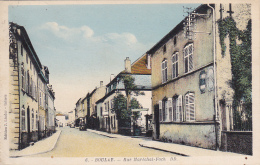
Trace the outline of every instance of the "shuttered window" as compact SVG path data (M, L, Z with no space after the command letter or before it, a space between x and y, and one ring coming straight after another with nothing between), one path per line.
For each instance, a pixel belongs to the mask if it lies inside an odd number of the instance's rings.
M167 81L167 61L165 58L162 62L162 83L168 82Z
M177 52L173 54L172 57L172 78L174 78L178 76L178 52Z
M186 117L186 121L195 121L195 97L194 93L187 93L185 96L185 109Z
M193 70L193 44L191 43L192 44L187 44L189 45L185 46L184 51L184 67L185 65L184 69L185 73L187 73Z
M179 95L176 99L176 121L178 122L182 121L182 95Z

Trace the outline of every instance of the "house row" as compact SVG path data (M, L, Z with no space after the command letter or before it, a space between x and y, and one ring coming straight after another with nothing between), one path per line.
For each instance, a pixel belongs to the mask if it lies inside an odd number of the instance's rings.
M252 101L251 48L251 4L202 4L198 8L187 12L187 16L157 43L135 62L131 64L128 57L125 61L125 69L116 76L111 77L110 82L104 87L101 82L100 87L95 89L85 97L78 100L75 111L76 119L88 124L88 128L97 129L113 133L136 135L143 127L147 132L150 127L148 123L152 124L152 133L153 139L210 149L252 154ZM116 98L123 95L127 99L127 104L130 99L137 99L141 106L135 108L130 108L131 120L120 121L120 113L124 113L123 106L115 103ZM143 95L135 95L133 89L129 97L124 79L127 75L134 77L136 87L135 90L146 93ZM135 120L135 112L142 114L140 118ZM141 121L139 127L135 127L137 120ZM118 113L118 106L122 107ZM96 98L98 89L100 93ZM121 104L125 103L123 98Z
M114 74L110 75L110 82L105 86L103 85L103 81L100 82L100 86L96 88L85 96L79 99L76 104L75 113L75 121L76 126L80 126L80 124L86 125L86 128L102 130L107 132L114 133L128 134L128 135L136 133L137 134L146 133L148 130L148 116L151 115L151 70L147 64L147 55L145 54L131 64L131 60L127 57L124 62L125 62L125 69L119 73L115 77ZM129 92L129 96L130 100L135 100L138 105L137 105L134 110L132 106L130 111L129 109L130 114L127 114L128 118L120 120L120 115L116 111L115 102L114 104L115 99L119 96L125 99L125 109L126 107L126 87L124 81L124 77L129 76L133 79L133 83L135 87L133 91ZM133 113L138 113L137 117L134 123L130 123L133 122L131 111ZM120 123L128 122L128 125L120 124ZM150 128L151 130L151 124L149 124ZM135 127L132 125L135 124Z
M9 115L9 142L10 150L19 150L26 147L32 143L52 134L55 130L55 106L54 108L55 93L49 83L49 71L47 66L42 65L35 51L27 33L24 27L11 22L9 25L9 42L10 40L9 49L9 98L10 102Z

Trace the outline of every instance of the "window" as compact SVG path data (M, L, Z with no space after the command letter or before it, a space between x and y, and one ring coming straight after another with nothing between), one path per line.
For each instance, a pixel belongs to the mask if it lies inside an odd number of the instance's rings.
M40 105L41 107L41 103L42 99L41 101L42 96L41 98L41 91L40 94L40 98L39 99Z
M36 109L36 130L38 130L38 119L39 121L38 116L38 111Z
M32 71L32 62L30 60L30 68Z
M195 97L194 93L189 92L189 94L188 92L185 96L185 109L186 117L186 121L195 121Z
M177 44L177 37L175 36L173 40L174 46Z
M168 117L167 117L169 121L173 121L173 109L172 98L168 98L168 111L169 109Z
M105 111L107 111L107 107L106 103L104 103L105 109Z
M25 131L26 130L25 125L26 127L25 122L25 108L23 104L21 111L21 127L22 131Z
M180 95L173 98L173 120L177 122L183 121L182 120L182 95Z
M23 57L23 45L21 43L21 54Z
M174 78L178 76L178 52L177 52L173 54L172 57L172 78Z
M193 70L193 44L191 43L192 44L187 44L189 45L185 46L184 51L184 63L185 73L187 73Z
M111 109L115 108L114 107L113 98L110 102L111 106Z
M103 111L102 107L100 107L100 116L102 116L102 111Z
M167 61L165 58L162 62L162 83L165 83L167 80Z
M29 71L27 71L27 85L26 92L29 93L30 84L30 80Z
M162 100L164 101L159 101L159 118L161 122L164 121L168 121L168 103L167 99Z
M28 65L28 54L26 52L26 62Z
M166 43L163 47L163 53L166 53L167 49L166 48Z
M32 79L32 75L30 81L30 86L29 91L30 95L32 95L32 91L33 87L32 86L33 84Z

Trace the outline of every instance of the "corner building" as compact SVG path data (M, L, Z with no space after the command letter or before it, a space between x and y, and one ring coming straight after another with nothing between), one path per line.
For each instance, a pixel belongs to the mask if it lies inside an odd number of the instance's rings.
M46 87L49 82L49 74L46 69L41 63L33 47L25 28L14 23L9 23L9 42L10 40L9 49L9 101L10 105L9 112L9 142L10 150L19 150L29 146L31 142L35 142L42 138L46 136L46 130L45 126L46 122L46 118L45 117L47 113L46 98Z

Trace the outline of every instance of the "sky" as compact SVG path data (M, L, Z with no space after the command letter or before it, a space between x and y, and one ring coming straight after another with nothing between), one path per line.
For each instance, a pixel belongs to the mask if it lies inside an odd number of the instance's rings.
M25 27L34 48L42 64L48 67L50 72L50 82L55 92L55 107L58 112L68 112L74 110L77 100L82 97L85 97L87 93L100 86L100 81L103 81L105 86L109 82L111 73L116 75L124 69L124 58L129 57L132 63L140 57L153 46L177 25L188 14L183 12L183 6L195 8L201 4L111 4L91 5L10 5L8 9L8 16L9 22L13 22Z

